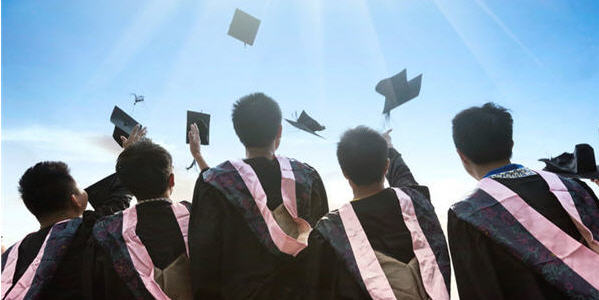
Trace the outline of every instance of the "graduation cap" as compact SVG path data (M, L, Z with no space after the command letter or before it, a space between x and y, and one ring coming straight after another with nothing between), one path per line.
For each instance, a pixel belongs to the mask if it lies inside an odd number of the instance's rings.
M199 132L202 145L209 145L209 135L210 119L210 115L203 113L191 111L187 111L186 139L186 143L189 144L189 137L188 133L190 129L191 124L195 123L198 127ZM195 158L190 165L185 169L189 170L194 167L196 164Z
M99 181L84 189L88 195L88 200L94 209L104 214L108 214L128 207L132 197L131 193L121 184L115 172Z
M284 119L292 125L297 128L315 135L320 137L323 138L315 132L317 131L321 131L325 129L325 125L324 127L311 117L304 111L303 110L299 117L296 121L288 120L290 119Z
M241 41L245 44L253 45L260 24L260 20L244 12L239 9L236 9L231 23L227 34Z
M117 106L115 106L111 115L110 120L115 126L113 133L113 138L122 148L122 142L120 138L122 136L129 137L135 126L139 124L139 123L126 113Z
M389 78L383 79L377 85L375 89L377 92L385 96L385 103L383 113L389 115L391 110L401 105L418 96L420 91L421 85L422 74L418 75L408 82L407 79L407 71L405 68L403 71Z
M587 144L579 144L575 146L575 151L571 153L566 152L554 158L546 159L539 159L546 164L545 170L565 177L593 179L599 179L599 166L597 166L593 148Z
M202 145L209 145L209 135L210 119L210 115L204 113L191 111L187 111L186 139L186 143L189 144L189 138L188 133L190 129L191 124L197 124L199 131Z

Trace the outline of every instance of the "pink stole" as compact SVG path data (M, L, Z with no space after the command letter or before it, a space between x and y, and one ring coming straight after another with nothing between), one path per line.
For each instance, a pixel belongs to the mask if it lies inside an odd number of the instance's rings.
M144 285L150 294L156 299L170 299L162 290L154 278L154 265L146 248L135 231L137 223L137 212L136 207L132 207L123 211L123 224L122 235L133 264L137 272L140 276ZM188 230L189 212L185 206L174 201L171 206L176 218L183 236L188 257L189 256L188 241Z
M19 247L22 241L20 241L13 246L8 256L4 271L1 275L2 288L1 295L2 299L10 300L15 299L24 299L31 285L44 253L45 252L46 244L54 229L55 225L70 221L70 219L66 219L53 225L52 229L48 233L37 255L21 277L14 285L14 286L5 299L5 294L13 285L13 279L18 258Z
M298 255L307 245L308 235L312 228L308 222L298 216L295 183L295 177L289 159L282 157L277 157L281 170L281 193L283 200L283 204L289 214L298 227L299 235L297 239L286 234L275 220L273 215L267 205L267 197L255 172L250 165L241 160L230 162L240 175L256 204L267 226L270 236L274 243L281 252L294 256Z
M396 299L390 284L380 265L356 214L352 207L351 203L347 203L338 210L361 276L368 292L372 299L391 300ZM412 201L410 197L398 188L393 188L397 196L401 209L404 221L411 235L415 255L419 263L420 271L424 286L429 296L433 299L449 299L449 293L432 249L429 244L418 222Z
M479 183L479 188L491 196L507 210L524 228L559 259L593 287L599 290L599 253L595 252L597 247L597 241L593 239L591 232L582 222L573 200L566 188L557 175L540 170L539 174L548 184L551 192L556 196L562 206L570 216L576 226L591 248L587 247L571 237L557 226L527 204L519 195L500 183L490 178L484 178Z

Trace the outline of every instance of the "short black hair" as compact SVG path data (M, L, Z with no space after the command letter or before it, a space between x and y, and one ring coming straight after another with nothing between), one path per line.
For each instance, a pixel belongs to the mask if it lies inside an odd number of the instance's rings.
M122 184L139 200L161 197L165 193L168 188L168 181L169 177L172 172L172 158L169 152L158 144L153 143L150 139L145 138L124 149L117 159L116 170L117 175Z
M19 192L24 203L27 208L37 219L67 209L69 205L71 194L79 194L76 183L70 173L70 169L64 162L52 161L45 161L38 163L26 171L19 180Z
M480 107L472 107L464 110L455 116L452 122L454 143L457 149L476 164L481 164L510 159L512 155L513 139L512 141L513 125L513 120L511 115L507 109L491 102L489 102Z
M254 93L241 98L234 104L232 114L232 119L235 131L239 138L245 147L265 147L270 145L276 138L282 119L281 111L278 104L273 99L262 93Z
M381 134L365 126L359 126L354 129L350 129L343 134L337 146L337 155L338 161L342 170L347 177L357 185L369 185L380 181L383 179L388 157L388 147L387 143Z

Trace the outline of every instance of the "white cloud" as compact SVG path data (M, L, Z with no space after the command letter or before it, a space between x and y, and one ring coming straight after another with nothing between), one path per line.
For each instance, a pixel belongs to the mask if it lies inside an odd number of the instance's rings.
M119 151L119 147L113 140L111 136L88 132L59 128L54 128L38 126L33 126L29 127L12 129L3 129L2 134L2 145L4 150L8 152L23 149L42 159L45 157L51 157L54 159L62 159L69 162L75 161L96 162L114 162L115 156Z

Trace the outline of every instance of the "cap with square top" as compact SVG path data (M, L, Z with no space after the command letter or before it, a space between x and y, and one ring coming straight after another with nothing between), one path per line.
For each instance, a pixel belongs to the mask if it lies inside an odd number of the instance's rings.
M186 143L190 144L189 143L189 138L188 133L191 127L190 126L195 123L198 127L200 135L201 143L203 145L209 145L209 139L210 119L210 115L204 113L192 111L187 111L186 139Z
M236 9L231 23L227 34L241 41L245 44L253 45L260 24L260 20L246 13L239 9Z
M137 121L130 116L117 106L115 106L111 115L110 120L115 126L113 133L113 137L116 142L122 147L122 142L120 138L122 136L128 138L135 126L139 124Z
M375 89L377 92L385 96L385 103L383 113L389 115L391 110L417 97L419 94L421 87L422 73L409 81L407 81L407 71L405 68L403 71L389 78L381 80L377 85Z
M325 127L319 123L314 119L308 115L304 110L296 120L296 121L284 119L293 126L297 128L317 136L322 138L324 138L315 132L320 131L325 130Z

